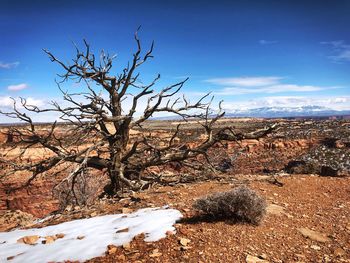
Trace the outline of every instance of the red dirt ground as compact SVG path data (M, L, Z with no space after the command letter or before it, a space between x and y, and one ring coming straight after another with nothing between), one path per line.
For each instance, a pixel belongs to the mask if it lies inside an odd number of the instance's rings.
M98 205L85 213L103 214L119 212L126 208L131 210L144 207L169 205L180 210L184 216L183 220L176 224L177 232L157 242L151 243L144 242L142 237L138 237L131 242L130 247L119 248L112 254L92 259L87 262L282 262L350 262L350 177L336 178L302 175L284 176L277 179L284 184L281 188L273 184L267 176L251 176L243 175L232 178L226 177L221 180L179 185L174 187L162 187L154 189L135 195L137 202L128 200L114 204L110 202ZM266 198L268 203L277 205L284 208L284 212L279 215L268 213L262 223L258 226L227 221L216 222L196 217L196 212L191 208L193 201L197 198L207 194L230 189L240 184L248 185ZM326 242L318 242L305 237L299 232L297 228L306 228L320 232L330 239ZM71 212L66 215L62 215L45 224L52 224L72 218L87 217L79 211L74 216ZM247 255L259 257L261 261L247 261ZM181 239L189 239L188 245L180 245Z

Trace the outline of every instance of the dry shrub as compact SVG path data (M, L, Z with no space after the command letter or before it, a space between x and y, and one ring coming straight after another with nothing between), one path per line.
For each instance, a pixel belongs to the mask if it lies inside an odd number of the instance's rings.
M68 206L87 206L93 204L103 190L103 187L109 179L100 174L93 173L91 170L87 169L82 173L78 174L72 181L72 179L63 181L55 187L53 192L55 197L59 200L59 206L60 210L64 210Z
M225 192L218 193L196 200L193 207L197 210L216 219L230 219L236 221L245 221L254 224L259 224L266 212L266 202L264 198L260 196L254 191L244 186L241 186L232 190Z

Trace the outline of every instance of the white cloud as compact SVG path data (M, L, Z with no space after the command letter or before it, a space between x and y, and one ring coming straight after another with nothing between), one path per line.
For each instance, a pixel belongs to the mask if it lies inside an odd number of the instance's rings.
M0 60L0 68L5 69L9 69L17 67L20 63L21 62L15 62L9 63L1 62Z
M315 106L319 106L324 107L335 110L350 110L350 96L330 96L332 97L320 96L307 97L301 96L270 96L266 97L244 101L236 102L228 101L224 102L223 106L228 112L239 109L242 110L247 109L251 109L263 107L290 107Z
M331 56L329 57L337 61L350 61L350 48L349 50L345 50L341 51L338 55L334 56Z
M339 40L337 41L321 42L321 44L327 45L331 46L332 50L332 53L335 55L327 56L335 62L339 62L350 61L350 45L345 43L343 40Z
M22 84L12 85L11 85L6 88L10 91L18 91L28 88L28 84L24 83L20 83Z
M0 108L12 108L14 102L12 98L8 96L3 96L1 97L0 98ZM31 105L39 107L46 105L48 104L43 100L30 97L27 98L25 98L27 102L28 105ZM19 108L23 108L19 102L20 100L20 98L14 98L17 102L16 106Z
M247 94L270 93L293 92L311 92L331 89L340 88L338 87L324 87L308 85L303 85L289 84L281 83L282 77L271 76L269 77L249 77L227 78L215 78L206 80L204 81L220 86L227 86L213 93L215 94L225 96Z
M267 40L259 40L259 44L264 45L274 44L278 42L277 41L273 41L269 40L271 41Z
M14 103L13 99L15 99L17 103L16 104L17 109L22 112L26 112L27 115L31 117L34 122L52 122L56 120L59 120L59 114L55 112L46 112L38 114L36 113L31 112L27 112L23 107L20 102L20 98L15 96L12 100L12 98L8 96L0 96L0 110L4 112L12 112L13 110L13 103ZM43 108L51 108L53 107L49 105L49 101L43 99L31 97L26 97L27 105L38 106L36 107ZM15 119L4 116L6 115L0 114L0 123L10 123L19 122L19 119Z
M311 86L303 86L291 84L281 84L277 85L273 85L264 87L252 88L247 88L231 87L225 88L220 91L216 92L214 92L214 94L221 95L237 95L248 94L267 93L271 93L292 92L307 92L318 91L326 89L337 88L335 87L329 87L323 88L325 87Z
M206 82L218 85L226 85L239 86L250 87L271 85L279 83L279 80L283 79L282 78L282 77L269 76L265 77L249 77L219 78L208 79L204 81Z

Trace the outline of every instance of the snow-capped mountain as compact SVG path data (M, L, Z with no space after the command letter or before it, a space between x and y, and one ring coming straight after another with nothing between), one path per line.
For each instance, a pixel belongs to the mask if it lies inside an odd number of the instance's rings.
M232 111L226 113L225 117L260 117L266 118L289 117L306 117L327 116L350 115L350 110L344 110L340 111L320 106L309 105L311 106L291 107L265 107L250 109L239 109Z

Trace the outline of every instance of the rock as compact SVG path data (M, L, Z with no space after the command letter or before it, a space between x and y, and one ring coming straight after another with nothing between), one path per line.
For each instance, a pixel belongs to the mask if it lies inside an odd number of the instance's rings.
M180 249L181 251L185 251L189 249L191 247L187 246L181 246Z
M0 231L6 231L16 227L19 227L31 225L34 221L35 218L30 214L17 210L15 211L7 210L3 212L0 212Z
M350 222L346 227L346 228L350 233Z
M22 243L30 245L35 245L38 240L39 240L40 236L36 235L32 235L34 236L26 236L21 238L17 240L18 243Z
M321 247L320 247L316 245L312 245L309 247L315 250L321 250Z
M78 236L77 239L80 240L84 239L86 237L84 236Z
M173 231L169 230L166 232L167 237L168 236L170 236L175 234Z
M268 263L270 262L264 259L262 259L258 257L250 255L247 255L246 259L246 263Z
M93 217L97 216L97 212L95 212L97 211L93 212L89 215L92 217Z
M58 210L58 201L52 198L52 188L56 183L52 179L45 181L41 179L36 180L30 186L21 188L21 189L15 191L11 191L11 193L6 193L6 189L15 188L23 184L23 179L17 178L12 181L11 182L4 178L4 184L0 184L0 210L7 209L12 211L19 210L30 214L40 218L45 216L49 213ZM4 208L2 209L1 208L4 203ZM0 222L0 229L2 225ZM37 150L41 152L41 149ZM19 149L17 147L16 151Z
M186 247L191 241L188 239L184 238L180 238L179 242L181 245Z
M65 234L61 233L55 235L57 239L64 238Z
M268 214L277 215L279 216L284 214L284 207L277 205L273 204L269 204L266 209L266 211Z
M117 247L114 245L108 245L107 248L107 252L105 252L109 255L114 254L117 252Z
M45 240L42 241L42 244L49 244L54 242L58 239L57 238L56 236L47 236L46 235Z
M126 260L126 259L125 255L121 254L123 255L119 255L116 259L118 260L115 262L122 262Z
M117 229L116 233L124 233L129 231L129 228L126 228L118 230Z
M308 229L309 228L298 228L298 231L305 237L315 241L322 242L327 242L332 241L326 235L316 231Z
M123 249L128 250L130 250L131 246L130 243L126 243L122 245Z
M284 215L288 217L289 218L293 218L293 216L289 214L286 211L285 213L285 208L281 206L274 204L269 204L266 209L267 213L270 214L279 216Z
M295 256L299 259L304 259L307 257L305 255L301 254L295 254Z
M154 249L150 255L148 256L152 258L159 257L163 254L161 253L160 253L158 249Z
M132 211L132 209L126 208L122 208L122 213L125 214L133 212Z
M334 251L334 256L339 257L343 256L347 253L341 248L336 248Z

